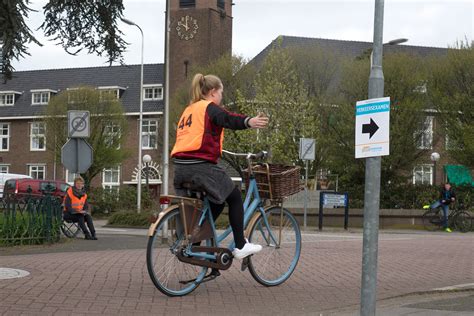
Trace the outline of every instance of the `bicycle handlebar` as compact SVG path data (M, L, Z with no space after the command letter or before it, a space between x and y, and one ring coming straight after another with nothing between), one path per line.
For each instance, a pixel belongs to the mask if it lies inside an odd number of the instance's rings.
M236 153L225 150L223 150L221 151L227 154L239 157L245 157L247 160L260 159L266 158L268 156L268 152L266 151L262 151L255 154L253 153Z

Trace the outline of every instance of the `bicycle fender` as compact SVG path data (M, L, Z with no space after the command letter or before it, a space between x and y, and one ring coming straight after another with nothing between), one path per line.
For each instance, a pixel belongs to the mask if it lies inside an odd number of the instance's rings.
M171 211L180 206L176 205L171 205L159 213L157 220L153 223L151 225L149 228L147 236L152 237L160 220L167 214Z
M250 229L255 223L259 218L262 215L260 214L262 213L258 212L254 214L248 224L244 233L244 235L247 239L248 238L250 233ZM264 207L264 208L265 213L268 209L276 207L279 208L279 206L272 205Z

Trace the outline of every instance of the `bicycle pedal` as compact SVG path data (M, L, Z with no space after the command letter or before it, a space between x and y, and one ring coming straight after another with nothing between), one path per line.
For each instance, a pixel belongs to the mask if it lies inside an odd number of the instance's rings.
M242 260L241 269L241 271L245 271L248 267L250 260L249 260L252 255L250 255L246 257Z

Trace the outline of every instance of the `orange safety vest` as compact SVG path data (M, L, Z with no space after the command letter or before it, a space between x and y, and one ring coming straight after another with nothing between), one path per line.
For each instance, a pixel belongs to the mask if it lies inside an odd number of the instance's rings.
M219 138L216 139L218 143L213 146L208 146L211 144L206 144L204 140L209 140L209 133L206 133L206 127L212 124L206 114L207 108L212 101L202 100L188 106L181 116L177 126L177 133L176 142L171 153L171 157L178 153L184 153L195 152L198 159L202 153L204 157L216 155L221 155L224 136L223 128L220 135L215 135ZM220 147L216 154L217 144Z
M64 205L65 205L65 201L67 197L69 197L71 201L71 207L73 210L73 214L78 213L86 213L83 209L87 198L87 194L85 194L80 198L76 197L73 193L73 188L71 187L67 190L67 194L64 198ZM66 206L65 208L64 206L64 212L67 212Z

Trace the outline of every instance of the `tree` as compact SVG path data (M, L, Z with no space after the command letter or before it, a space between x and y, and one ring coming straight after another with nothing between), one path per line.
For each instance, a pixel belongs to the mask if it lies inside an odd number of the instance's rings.
M121 17L124 8L122 0L72 0L68 1L56 0L50 0L44 7L45 22L39 27L44 31L45 35L60 43L69 54L75 55L85 48L89 54L106 55L109 63L116 61L122 62L122 56L127 44L122 37L122 33L117 26L117 19ZM0 1L0 45L2 45L2 71L5 80L11 79L13 68L11 64L13 59L19 59L29 54L26 44L31 42L41 45L32 33L27 24L28 15L32 10L28 7L30 0Z
M176 127L179 119L184 109L189 103L190 99L189 90L194 74L201 73L205 75L209 74L213 74L217 76L221 79L224 86L224 91L222 105L232 111L239 111L237 104L239 98L248 99L252 95L255 71L252 66L247 64L246 60L239 56L234 56L227 54L207 65L199 65L192 67L190 73L192 74L184 84L176 91L172 97L170 109L170 145L173 146L176 133ZM223 148L230 149L236 149L236 147L230 148L228 139L239 139L238 132L235 134L231 131L226 131L226 141ZM240 172L240 165L241 161L228 156L223 156L234 168Z
M60 161L62 146L68 141L67 128L67 110L81 110L90 112L90 136L87 140L92 147L94 155L92 165L83 176L88 187L91 180L105 168L109 168L119 164L130 154L124 148L124 141L127 134L127 124L123 107L113 92L98 91L92 88L82 87L75 90L71 90L65 91L54 97L50 101L44 112L44 120L46 124L47 148L52 154L55 161Z
M317 132L314 122L318 118L315 108L308 98L308 94L296 70L294 62L286 50L274 48L266 58L254 81L255 95L254 99L249 99L241 93L237 102L239 111L253 117L261 111L270 118L269 126L265 129L259 130L249 130L238 133L233 133L226 141L230 148L240 151L248 151L267 150L271 152L271 161L289 164L302 164L298 159L299 137L314 137Z
M412 168L425 152L417 146L421 134L416 133L426 114L424 110L428 108L430 104L426 94L420 92L418 88L425 82L427 77L426 67L419 56L403 54L389 54L384 57L383 65L385 81L385 95L391 97L390 128L390 155L382 158L382 190L388 190L388 186L406 182L412 172ZM335 106L328 106L324 108L323 116L327 127L325 139L329 158L328 164L331 170L338 173L340 182L344 189L356 188L364 183L364 160L354 158L355 137L354 133L355 119L354 111L356 101L367 99L368 91L369 64L368 60L352 60L344 62L340 87L341 94L334 102Z
M474 43L468 43L467 41L458 43L452 48L448 49L447 55L434 58L430 62L431 75L427 86L427 90L432 102L440 114L441 122L446 124L447 143L447 149L450 156L457 162L466 166L471 169L474 169Z

